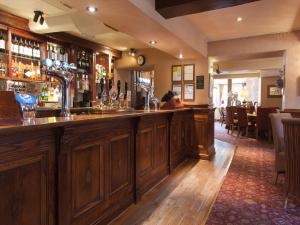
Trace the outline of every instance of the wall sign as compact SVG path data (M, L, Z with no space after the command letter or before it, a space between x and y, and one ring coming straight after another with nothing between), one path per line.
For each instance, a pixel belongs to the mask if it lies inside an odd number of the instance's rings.
M198 75L200 76L196 76L196 89L204 89L204 75Z

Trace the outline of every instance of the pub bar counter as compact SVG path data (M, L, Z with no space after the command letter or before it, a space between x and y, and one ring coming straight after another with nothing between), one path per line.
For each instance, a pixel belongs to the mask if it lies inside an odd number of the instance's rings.
M38 118L31 124L0 126L0 212L1 224L8 225L77 225L106 224L132 204L137 204L144 194L156 185L188 157L208 159L214 155L214 109L206 108L191 108L179 110L137 111L124 113L72 116L71 118L57 117Z

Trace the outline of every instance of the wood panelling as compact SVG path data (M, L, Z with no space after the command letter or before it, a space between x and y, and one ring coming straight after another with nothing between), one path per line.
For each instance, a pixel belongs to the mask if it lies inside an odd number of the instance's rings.
M207 112L203 112L202 110L198 110L194 109L194 138L193 136L194 143L194 147L192 155L195 157L198 157L202 159L209 159L215 154L214 143L214 109L210 110Z
M156 11L157 11L165 18L170 18L182 16L192 14L204 12L223 8L235 6L247 3L258 1L259 0L197 0L175 0L177 1L171 0L155 0L155 5Z
M109 143L110 143L109 151L110 157L110 169L111 175L110 173L109 179L111 180L110 185L110 195L115 194L124 187L132 184L132 142L130 133L125 134L117 136L112 138Z
M4 11L0 10L0 23L9 26L25 30L29 31L29 27L28 25L29 21L28 20L14 15Z
M104 200L104 144L105 143L101 142L92 146L79 148L75 149L72 153L72 193L72 214L74 218L91 208L100 203Z
M9 136L1 136L0 141L0 194L1 198L0 211L1 224L14 225L55 225L54 192L54 166L55 138L53 133L50 130L46 132L20 133L15 133L13 137Z
M193 115L191 111L184 111L182 112L175 112L172 117L172 119L170 125L170 169L172 170L178 166L179 164L185 160L187 156L193 156L192 152L193 146L193 137L194 132L193 119Z
M169 150L168 139L169 135L168 126L168 115L161 115L163 116L149 117L144 117L140 119L137 130L136 141L136 196L137 202L141 197L145 193L161 181L164 177L168 175L169 171L169 165L168 160Z
M73 190L71 194L66 193L66 197L62 196L60 200L61 207L59 211L60 215L60 221L59 225L78 225L105 224L129 205L134 202L134 194L133 177L134 173L133 146L134 123L130 120L118 120L113 123L110 121L85 125L81 125L65 128L64 136L62 138L62 143L64 147L62 150L64 156L59 169L60 177L68 179L60 180L59 192L63 194L65 190ZM68 207L71 200L72 208ZM70 174L73 174L69 180Z
M3 204L0 204L0 212L1 224L14 225L77 225L106 224L122 212L135 201L139 201L144 194L163 180L175 168L188 157L200 158L210 158L214 150L213 131L214 110L208 109L190 109L153 113L149 113L126 116L112 116L97 120L94 116L84 117L91 119L74 121L64 121L60 118L61 124L34 126L28 128L20 127L20 129L8 127L6 132L2 131L0 139L0 197Z

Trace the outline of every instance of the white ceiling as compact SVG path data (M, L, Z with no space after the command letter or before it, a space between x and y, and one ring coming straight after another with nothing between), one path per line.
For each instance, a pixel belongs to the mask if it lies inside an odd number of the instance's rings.
M205 34L209 41L213 41L230 39L276 33L287 32L300 29L300 0L262 0L257 2L216 10L185 16L187 18L198 28L198 30ZM242 22L237 22L238 16L243 18Z
M300 29L300 0L263 0L238 6L180 17L165 20L162 16L155 11L154 0L51 0L0 0L0 9L8 11L12 13L32 20L34 10L41 10L45 12L47 24L42 27L32 22L30 24L31 29L36 32L44 33L65 31L87 39L101 43L116 49L123 50L130 48L135 48L139 49L149 47L149 40L156 40L159 42L154 47L159 49L175 57L182 53L185 58L194 58L207 55L207 42L274 33L286 32ZM91 14L86 11L86 7L90 5L96 6L98 10L96 14ZM235 19L242 16L243 21L239 23ZM104 23L117 29L116 31L104 25Z
M0 0L0 9L7 11L30 20L29 26L32 31L39 33L62 32L67 32L80 37L103 44L122 51L132 48L145 48L149 46L124 33L118 32L104 25L102 21L94 15L90 14L85 11L81 12L77 9L64 4L62 1L56 0ZM42 26L32 21L34 10L40 10L45 13L46 21L44 25Z

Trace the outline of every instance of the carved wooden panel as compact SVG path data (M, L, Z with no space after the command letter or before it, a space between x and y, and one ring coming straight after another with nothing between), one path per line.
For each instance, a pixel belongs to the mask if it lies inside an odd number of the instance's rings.
M133 178L134 172L134 162L133 155L134 149L133 144L134 124L132 120L128 119L116 122L108 121L86 125L78 125L67 127L64 132L62 140L62 150L60 155L59 172L59 186L60 196L59 225L77 225L106 224L115 217L127 207L134 202ZM64 190L72 190L71 194Z
M54 134L50 131L34 131L36 132L16 133L12 136L1 136L0 143L0 224L11 225L54 225L55 218L54 211L54 157L55 145Z
M139 131L137 135L137 164L138 176L142 176L153 168L154 164L153 140L153 127L150 126L150 128L146 128Z
M185 113L175 113L173 116L170 128L170 160L171 170L178 166L185 158L187 154L186 153L186 144L185 146L186 138L186 131L185 127L188 122L185 118Z
M131 184L132 177L131 176L132 172L131 159L132 156L131 151L131 146L130 133L120 135L111 139L110 142L110 148L109 146L110 152L110 181L111 179L110 186L110 194L113 194L120 190L127 185Z
M42 156L36 156L34 157L20 160L10 163L0 165L0 194L1 198L0 211L1 224L21 225L41 225L47 224L46 206L45 204L47 196L46 195L47 191L46 178L46 158Z
M166 123L161 123L163 124L158 124L156 127L156 136L155 134L156 139L154 140L156 145L155 150L155 166L167 165L168 163L168 151L166 151L166 148L168 148L168 124Z
M101 142L92 146L82 147L72 152L72 200L73 216L75 217L81 214L103 201L104 197L104 146L103 142Z
M158 183L169 173L169 131L168 118L165 114L156 116L143 118L139 121L136 140L136 197L138 201L141 197L141 196Z

